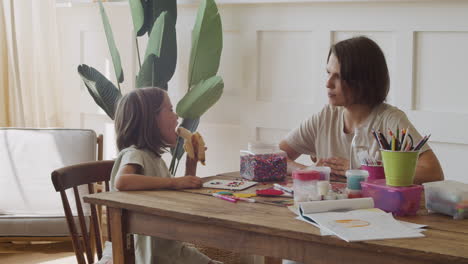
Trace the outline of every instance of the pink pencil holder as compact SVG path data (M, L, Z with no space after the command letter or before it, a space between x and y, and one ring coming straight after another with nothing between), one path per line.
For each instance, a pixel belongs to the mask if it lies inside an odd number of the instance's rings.
M369 176L367 179L368 182L370 180L385 179L385 175L384 168L381 164L379 165L361 165L361 169L364 170L368 171L369 175Z

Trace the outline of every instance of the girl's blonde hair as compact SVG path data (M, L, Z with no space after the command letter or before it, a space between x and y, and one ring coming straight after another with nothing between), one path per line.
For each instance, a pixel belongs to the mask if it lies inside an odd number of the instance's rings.
M164 100L167 95L163 89L154 87L136 89L125 95L119 100L116 110L115 117L115 127L117 148L120 151L133 145L139 149L147 149L154 153L159 157L169 145L162 140L159 127L156 120L157 116L161 110Z

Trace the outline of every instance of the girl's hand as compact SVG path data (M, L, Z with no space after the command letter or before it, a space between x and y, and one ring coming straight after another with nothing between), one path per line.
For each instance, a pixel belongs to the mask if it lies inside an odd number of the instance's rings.
M198 160L196 159L192 159L188 156L190 155L186 155L186 166L185 175L196 175ZM205 148L205 152L207 150L206 146Z
M337 157L330 157L332 158L323 159L319 159L316 165L317 166L327 166L331 168L331 174L344 177L347 170L349 170L349 160L343 158Z
M197 167L197 163L198 161L194 159L189 158L187 154L186 159L186 166L185 175L196 175Z
M201 178L195 176L191 176L189 175L187 176L175 178L174 179L173 189L182 189L197 188L201 188L202 184L202 182Z

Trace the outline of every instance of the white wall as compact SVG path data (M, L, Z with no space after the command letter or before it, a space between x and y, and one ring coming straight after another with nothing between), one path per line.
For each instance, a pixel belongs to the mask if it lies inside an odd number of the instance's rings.
M221 172L239 170L238 150L252 140L278 141L291 129L326 104L325 75L326 54L331 43L359 34L369 36L381 46L387 58L391 76L390 102L404 110L422 134L432 133L430 144L440 159L447 178L468 182L468 176L464 175L464 158L468 152L468 105L465 98L468 94L464 78L467 74L468 44L468 1L351 1L327 1L311 0L297 1L263 0L249 1L219 0L218 5L222 17L224 33L224 47L220 70L225 82L225 92L220 102L202 118L200 130L205 136L209 148L206 167L200 168L201 175L211 175ZM62 29L62 42L67 94L69 121L67 125L73 127L89 127L101 132L112 131L112 123L97 107L81 83L75 68L78 64L85 63L105 72L115 80L96 3L59 7L57 12ZM126 3L107 3L106 7L121 55L126 79L123 88L127 92L132 86L137 67L130 14ZM177 71L170 84L169 92L174 103L185 93L190 45L190 34L195 18L197 1L179 1L177 28L179 53ZM112 138L107 136L106 157L111 158L114 154ZM302 161L309 162L307 157L302 157Z

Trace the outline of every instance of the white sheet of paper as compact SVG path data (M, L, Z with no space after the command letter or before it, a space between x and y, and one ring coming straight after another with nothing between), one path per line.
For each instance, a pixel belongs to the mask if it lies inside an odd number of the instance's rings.
M296 219L310 224L320 229L321 236L327 236L334 235L333 233L325 229L321 228L320 227L317 223L313 222L310 221L306 219L299 215L299 216L296 217ZM397 221L406 226L416 231L421 232L426 231L426 229L422 228L428 226L426 225L421 225L403 221L397 220ZM369 212L375 212L377 213L384 212L379 209L373 208L377 210L369 209L363 209Z
M419 231L404 225L393 218L392 214L384 213L377 213L373 211L361 210L353 210L355 211L343 212L330 212L310 214L303 214L304 217L312 219L319 227L336 235L342 239L349 242L370 240L389 239L404 238L425 237Z
M335 235L349 242L356 241L418 237L425 237L421 232L426 230L422 228L427 226L396 220L392 215L374 207L372 198L362 198L360 199L330 200L326 201L303 202L299 204L300 210L292 205L289 209L300 216L296 219L307 222L319 228L322 236L329 235Z

